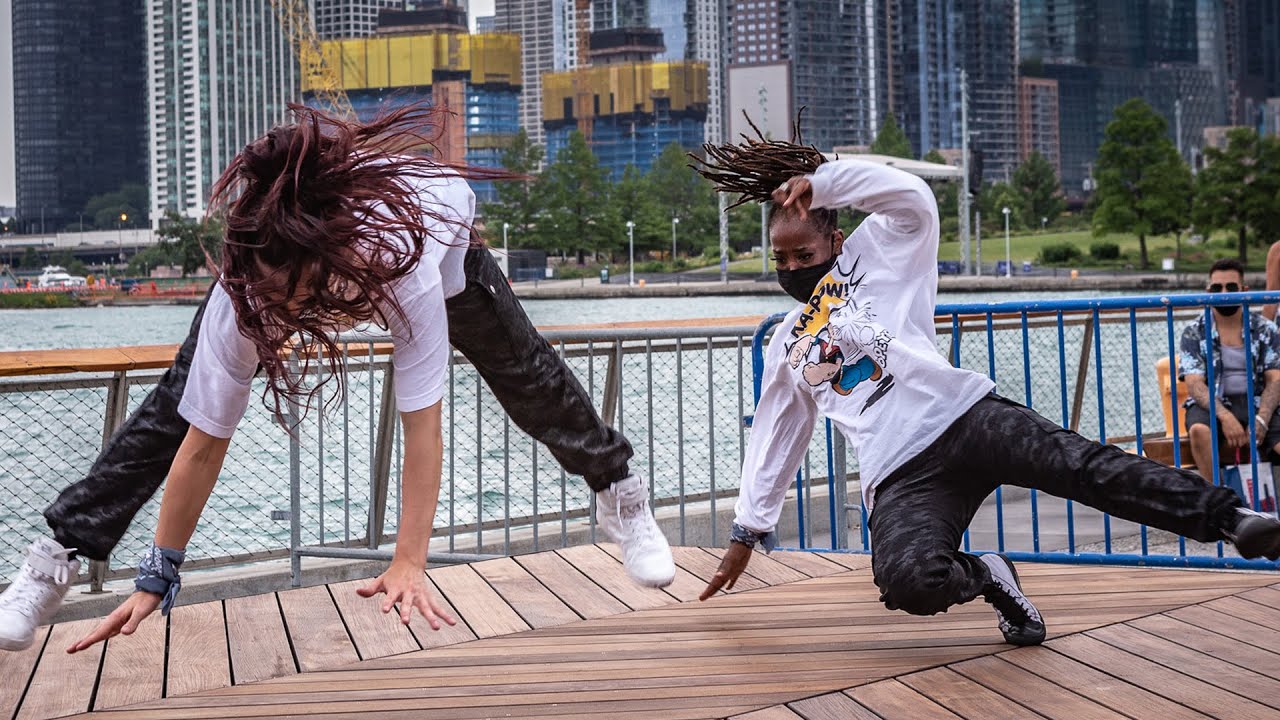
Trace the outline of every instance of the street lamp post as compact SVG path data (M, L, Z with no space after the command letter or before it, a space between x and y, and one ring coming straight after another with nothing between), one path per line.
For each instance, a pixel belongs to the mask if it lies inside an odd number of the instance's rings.
M672 251L671 260L674 268L677 252L677 226L681 220L677 217L672 217Z
M1011 278L1011 255L1010 232L1010 208L1006 206L1001 209L1004 216L1006 247L1006 278Z
M633 231L635 226L635 222L629 221L625 224L628 230L629 242L629 285L634 286L635 282L634 273L634 235Z
M504 272L510 280L509 264L508 237L509 223L505 222L503 224L503 266Z

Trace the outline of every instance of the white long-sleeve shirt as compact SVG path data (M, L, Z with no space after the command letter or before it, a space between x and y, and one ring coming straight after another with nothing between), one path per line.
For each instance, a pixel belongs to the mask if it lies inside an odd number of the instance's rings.
M393 343L394 389L398 411L408 412L427 408L442 400L450 355L445 299L461 292L465 286L463 263L475 207L475 196L466 181L455 174L431 178L411 177L407 180L418 193L419 202L443 217L425 220L430 232L414 270L396 281L393 292L405 318L394 312L386 312ZM192 425L215 437L230 438L247 410L258 359L252 342L239 332L230 298L220 284L213 289L205 309L188 380L177 412ZM412 243L405 238L406 252Z
M938 438L946 428L995 387L985 375L952 367L936 349L934 325L939 227L935 197L926 183L911 174L883 165L852 159L824 162L811 177L814 208L854 207L870 214L846 240L831 272L818 284L810 301L794 309L777 329L766 351L764 376L743 465L740 494L736 506L736 523L762 533L776 529L787 490L800 467L819 412L831 420L848 440L859 460L863 498L869 510L873 507L875 485Z

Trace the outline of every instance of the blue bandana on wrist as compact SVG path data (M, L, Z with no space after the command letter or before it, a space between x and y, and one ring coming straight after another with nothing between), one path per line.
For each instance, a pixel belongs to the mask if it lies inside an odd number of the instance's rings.
M140 561L134 587L138 590L157 594L162 596L161 610L163 615L168 615L173 606L181 584L178 569L185 559L185 552L175 549L159 547L153 544Z
M751 530L733 522L730 540L753 548L758 544L768 553L773 551L777 546L777 537L775 531L764 532L764 533Z

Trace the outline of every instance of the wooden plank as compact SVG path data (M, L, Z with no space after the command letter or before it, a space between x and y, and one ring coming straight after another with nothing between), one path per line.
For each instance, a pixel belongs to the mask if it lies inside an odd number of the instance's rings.
M231 685L230 666L226 627L222 601L178 606L170 612L167 688L167 696L172 697L225 687Z
M1280 631L1247 623L1243 623L1233 616L1215 610L1203 605L1193 605L1171 610L1165 614L1180 621L1197 626L1226 637L1263 648L1280 647Z
M25 698L17 715L18 720L51 718L88 711L92 695L97 685L97 675L103 651L101 643L73 655L65 652L67 648L93 630L101 620L97 618L53 625L43 653L33 675Z
M1119 677L1114 676L1060 653L1043 647L1022 649L1001 653L998 657L1045 679L1079 694L1135 720L1201 720L1209 716L1177 703Z
M580 616L586 619L601 618L629 612L629 608L610 595L558 555L551 551L514 557L515 561L540 580L547 588L568 605Z
M1239 597L1223 597L1203 603L1206 608L1233 616L1245 624L1255 625L1272 630L1280 631L1280 612Z
M951 665L951 669L1052 720L1122 720L1124 716L1069 690L1004 660L999 656L988 656Z
M1270 608L1280 610L1280 590L1273 587L1265 587L1239 593L1239 597L1243 598Z
M984 720L991 717L1021 718L1043 716L1026 707L948 668L940 667L898 678L903 684L959 716L973 720Z
M447 646L476 639L476 635L441 591L428 576L427 580L443 610L455 619L455 625L442 624L439 629L433 629L423 616L417 612L412 615L409 628L416 641L425 649Z
M705 588L706 583L677 565L672 583L661 589L664 592L680 602L689 602L697 599ZM600 548L620 563L622 562L621 549L614 543L598 543ZM635 581L631 581L634 586Z
M718 557L699 548L681 547L672 547L673 557L677 565L690 573L704 584L710 582L718 569L720 561ZM733 588L726 592L739 592L764 588L768 585L751 574L751 564L739 578Z
M810 577L789 566L779 562L757 548L753 553L748 565L748 571L754 577L771 586L806 580ZM717 563L722 560L726 550L718 548L702 548L717 559Z
M131 637L120 636L108 640L100 673L99 688L94 703L94 709L105 709L154 700L163 697L166 657L166 641L168 618L158 613L154 613L142 621Z
M870 568L871 564L871 554L855 553L831 552L820 552L815 553L817 556L843 566L848 569L853 570L861 570Z
M275 593L260 595L227 599L225 603L228 642L230 650L232 676L236 685L294 674L297 670Z
M37 662L44 650L49 633L48 626L37 628L33 643L29 648L16 652L0 652L0 718L12 718L25 694Z
M1224 663L1214 657L1126 624L1109 626L1090 631L1087 635L1120 649L1151 660L1163 666L1247 698L1254 698L1259 702L1280 710L1280 681L1254 672L1243 667Z
M1104 672L1137 685L1155 689L1164 697L1203 713L1218 716L1224 715L1238 717L1265 717L1272 713L1265 705L1222 691L1203 681L1115 647L1097 639L1078 635L1048 641L1047 647L1088 664ZM1131 715L1131 708L1116 708Z
M441 592L460 613L476 636L482 638L528 630L530 627L473 568L467 565L454 565L429 570L427 574L435 583Z
M472 568L511 606L530 627L537 628L555 626L579 620L579 616L541 583L511 558L501 558L472 564Z
M329 585L329 592L361 659L366 660L415 651L420 647L409 627L405 626L396 613L385 614L381 612L383 597L361 598L355 590L368 584L370 580L355 580ZM424 628L431 629L424 623Z
M836 692L790 703L790 707L807 720L880 720L879 716L864 707L842 692Z
M885 720L955 720L958 716L896 680L888 680L858 687L846 691L853 699Z
M847 567L828 560L816 553L801 551L775 551L769 555L777 561L811 577L820 577L847 571Z
M739 715L734 716L728 720L806 720L804 717L789 709L783 705L779 705Z
M356 662L360 658L326 586L322 585L279 592L278 597L300 671L307 672L327 669Z
M619 562L599 547L592 545L581 545L560 549L555 552L584 575L631 609L654 608L671 604L677 601L673 596L658 589L642 587L634 583L626 574Z
M1166 615L1156 615L1131 621L1130 625L1144 631L1206 654L1224 662L1231 663L1274 678L1280 678L1280 654L1181 621Z

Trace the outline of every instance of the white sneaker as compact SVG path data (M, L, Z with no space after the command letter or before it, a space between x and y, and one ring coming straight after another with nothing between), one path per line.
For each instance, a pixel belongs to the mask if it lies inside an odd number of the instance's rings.
M620 546L625 570L639 584L652 587L665 587L674 580L675 568L669 544L658 527L649 505L649 494L647 485L641 477L633 474L596 494L596 521L605 533Z
M64 548L52 538L40 538L29 547L27 559L10 586L0 596L0 650L19 651L32 646L36 628L51 621L80 568L80 560L68 557L75 550Z

